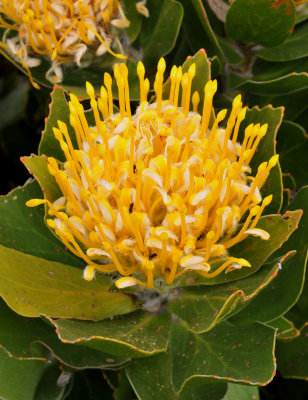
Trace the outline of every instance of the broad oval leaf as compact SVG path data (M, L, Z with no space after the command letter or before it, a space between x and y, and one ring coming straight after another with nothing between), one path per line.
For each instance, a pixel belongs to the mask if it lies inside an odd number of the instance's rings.
M308 158L307 159L308 149L308 135L302 126L290 121L283 121L278 134L277 151L280 155L280 162L282 170L285 172L291 173L295 180L298 188L306 184L307 184Z
M234 39L241 40L250 43L255 43L260 44L266 47L273 47L283 42L292 32L295 22L295 6L293 0L234 0L229 7L226 18L226 30L228 35Z
M30 318L22 317L8 308L1 299L0 308L0 320L1 326L5 328L0 330L0 345L13 358L25 360L42 359L42 355L37 353L34 343L40 343L48 349L53 357L59 360L63 364L71 368L77 369L114 367L124 363L128 359L112 356L105 354L100 351L88 348L88 347L62 343L51 325L38 318ZM43 360L47 361L51 358L49 354L46 359L44 356Z
M238 312L248 304L265 287L276 277L279 269L278 263L275 262L264 266L257 272L251 276L231 283L220 285L216 285L209 287L202 286L196 287L190 287L179 289L175 300L168 304L167 307L171 312L178 316L186 322L191 330L198 333L209 331L217 324Z
M168 352L148 358L133 360L126 368L127 376L137 395L139 400L151 400L156 397L162 398L165 400L172 400L176 399L181 400L221 400L226 392L227 388L226 382L213 381L195 378L194 380L188 382L183 389L179 393L173 382L172 359L172 355Z
M297 195L291 204L289 209L303 208L305 211L299 223L298 228L291 237L277 252L273 254L272 258L283 255L289 250L297 250L295 256L289 259L282 268L274 284L269 286L240 313L234 317L234 322L241 324L250 322L256 320L263 322L270 321L287 312L297 301L303 288L307 256L308 242L308 237L307 233L308 221L307 209L308 201L308 187L304 187ZM303 317L307 319L307 315Z
M24 186L13 190L8 195L0 197L0 244L6 247L10 248L51 261L55 261L77 267L81 267L85 264L65 248L61 242L49 231L44 222L44 210L42 205L31 209L24 204L31 198L42 198L42 192L37 182L33 181Z
M147 5L151 18L143 19L142 28L139 35L141 46L143 50L143 61L146 67L153 68L154 64L156 64L159 58L170 52L174 47L180 28L183 16L183 8L179 1L173 0L150 0Z
M22 361L11 358L0 348L0 399L18 400L33 399L35 394L36 388L44 372L48 366L48 364L37 360L32 360Z
M281 62L286 61L291 61L302 58L308 56L307 42L308 38L308 24L304 24L295 29L295 30L291 37L288 38L285 42L278 46L270 49L263 49L257 53L259 57L269 61L277 61Z
M15 250L0 246L0 294L6 302L14 311L23 316L34 317L45 315L61 318L73 318L98 320L117 315L128 313L138 308L135 299L124 293L110 291L113 285L109 276L98 276L95 280L88 282L83 279L81 270L74 267L25 254Z
M262 96L271 96L275 97L290 94L296 93L304 90L308 88L308 74L305 72L295 73L297 72L293 72L289 74L278 78L265 81L247 80L239 76L234 75L230 75L229 79L229 83L232 88L240 89L246 92Z
M276 352L279 371L283 377L288 378L303 379L308 380L308 323L302 327L300 335L292 341L284 343L280 341L277 345L277 349Z
M166 351L168 344L168 340L171 318L170 313L152 314L142 311L138 311L127 315L97 322L69 320L61 319L53 321L60 339L65 343L78 343L89 347L95 349L122 357L146 357L157 353Z

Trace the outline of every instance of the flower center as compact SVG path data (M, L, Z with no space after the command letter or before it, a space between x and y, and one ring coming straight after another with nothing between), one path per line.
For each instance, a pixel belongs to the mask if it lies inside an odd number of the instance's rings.
M156 279L163 279L168 285L185 273L193 271L209 279L223 272L250 266L247 260L230 256L227 250L251 234L268 240L268 233L255 227L265 207L271 202L272 196L261 199L260 189L278 160L278 155L259 166L256 176L251 176L250 161L267 130L267 125L251 124L246 128L242 145L237 142L240 124L245 118L246 108L242 108L240 95L235 98L225 129L218 126L225 119L227 110L220 111L215 118L212 113L212 100L217 88L216 80L206 83L202 116L197 110L200 96L196 91L191 97L191 86L195 73L195 64L191 65L187 72L183 73L182 68L173 67L171 71L169 97L163 98L163 78L165 63L162 58L159 63L154 86L156 101L150 105L147 100L149 85L142 63L138 64L137 70L140 81L140 105L132 114L129 99L128 72L125 64L116 65L114 73L119 93L119 112L114 111L111 87L113 79L106 72L100 96L96 99L93 87L87 82L87 88L95 120L95 126L89 126L82 106L73 94L70 98L70 123L74 129L79 149L74 149L66 126L62 121L53 131L67 159L62 167L54 158L48 158L49 171L55 178L64 196L53 203L42 200L32 200L27 204L33 206L43 202L48 202L50 218L46 221L67 247L86 262L85 279L92 280L95 270L107 273L117 271L122 277L116 282L119 288L137 284L153 288Z

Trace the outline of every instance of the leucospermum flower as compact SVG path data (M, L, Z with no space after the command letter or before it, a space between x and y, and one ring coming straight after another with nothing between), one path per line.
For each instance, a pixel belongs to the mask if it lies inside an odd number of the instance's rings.
M47 57L53 63L45 77L53 83L61 82L63 75L61 64L69 62L81 65L83 57L90 52L98 56L107 52L118 58L127 58L121 54L116 54L111 48L113 41L117 39L117 29L123 29L129 26L129 22L125 16L120 0L84 0L80 1L68 0L44 0L40 1L34 0L2 0L0 4L0 27L7 29L1 44L27 71L31 79L30 68L38 65L42 62L37 56ZM144 2L139 3L137 9L141 13L148 16ZM16 31L15 35L11 35L11 31Z
M183 73L182 68L173 66L170 76L170 92L167 99L163 99L163 88L165 61L160 59L158 66L154 87L156 102L148 103L149 84L143 64L139 62L137 69L140 82L140 105L133 113L129 97L128 72L125 64L115 66L114 73L119 95L119 113L113 106L112 89L112 77L106 72L100 94L97 100L91 83L86 83L95 119L95 126L88 126L83 107L75 95L70 95L70 123L75 131L79 148L74 149L65 123L59 121L53 132L67 159L62 167L53 157L48 157L48 167L64 195L52 203L46 200L33 199L28 202L29 207L47 202L49 216L47 223L69 250L85 261L84 279L91 280L97 271L104 273L118 273L117 287L121 288L137 284L150 288L164 284L170 285L182 275L194 272L209 280L219 274L250 266L246 259L233 257L229 253L230 249L249 235L255 235L267 241L269 233L255 227L265 207L271 202L272 196L261 198L260 190L278 159L277 155L259 165L256 175L251 177L250 162L267 130L267 125L251 124L245 130L244 140L241 144L237 141L240 124L245 118L246 108L242 108L241 96L235 97L229 118L224 124L225 128L219 127L227 115L227 110L220 111L210 127L212 100L217 88L217 81L208 81L204 89L204 100L202 116L197 111L200 100L198 92L191 94L191 85L197 68L193 63L187 72Z

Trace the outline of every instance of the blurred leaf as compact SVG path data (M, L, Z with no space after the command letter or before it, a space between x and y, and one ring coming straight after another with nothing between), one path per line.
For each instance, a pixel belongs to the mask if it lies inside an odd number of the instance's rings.
M0 122L0 130L4 129L17 120L20 119L24 111L25 105L27 98L29 87L29 83L26 81L21 81L18 86L4 96L0 100L0 113L1 117Z
M217 36L218 41L220 45L229 64L233 65L237 65L241 63L243 61L243 57L241 56L237 50L237 43L225 37L219 37Z
M276 352L278 367L280 372L285 378L308 379L308 324L305 324L302 329L300 336L289 342L284 343L282 342L278 342Z
M200 49L204 48L208 55L212 57L217 56L221 63L223 63L225 59L224 54L221 48L216 36L213 31L209 21L205 10L201 0L180 0L184 7L184 11L183 26L192 51L196 52Z
M226 396L222 399L225 400L258 400L260 399L259 395L259 391L258 387L250 386L245 386L237 384L232 384L228 383L228 390Z
M278 96L295 93L299 91L302 91L308 88L308 75L306 72L298 73L294 72L282 77L275 79L267 81L262 81L246 80L239 76L235 75L229 75L229 82L231 87L234 88L244 90L242 91L262 96Z
M33 181L20 188L15 189L7 195L0 197L0 244L6 247L18 250L23 253L30 254L51 261L56 261L73 266L82 267L84 262L66 249L62 243L54 237L44 223L44 206L39 206L34 208L30 208L25 205L26 201L32 198L42 198L42 192L37 182Z
M71 320L61 319L54 321L60 339L65 343L76 343L88 346L91 348L117 355L123 357L146 357L161 352L166 351L168 343L168 338L171 319L169 313L156 314L152 314L142 311L138 311L124 316L96 322Z
M160 57L164 56L172 50L175 44L183 17L183 7L177 0L150 0L147 4L151 17L143 20L142 27L140 34L140 41L143 52L143 61L146 67L151 68L156 64Z
M247 307L231 320L241 325L247 323L257 320L263 322L270 321L286 313L297 301L303 288L305 274L306 258L308 243L307 231L308 217L308 213L305 211L299 223L298 228L289 239L271 258L281 257L287 252L291 250L297 250L297 253L284 264L275 281L261 292ZM308 186L299 192L289 207L289 211L300 208L307 210L308 202Z
M269 62L258 58L253 66L252 74L253 72L253 81L270 81L290 74L295 72L297 73L306 72L308 69L308 57L306 57L301 59L290 62Z
M289 173L283 173L282 175L283 181L283 185L284 189L287 188L292 191L294 191L296 188L296 183L294 177ZM281 154L280 151L279 154ZM281 157L280 158L281 160Z
M280 126L283 116L283 107L274 108L269 105L260 109L257 106L247 110L246 117L240 126L239 137L239 141L242 141L244 136L244 131L247 126L252 123L256 124L258 123L263 124L268 123L268 129L266 134L259 144L257 150L250 163L252 170L252 176L256 174L258 166L265 161L267 162L272 156L276 154L276 138L278 129ZM280 167L278 163L271 171L261 190L262 196L264 197L273 193L273 199L270 205L266 209L266 213L276 213L280 211L282 203L282 180Z
M62 343L59 339L52 326L38 318L26 318L20 316L8 308L1 299L0 308L0 316L1 326L5 328L0 330L0 344L11 357L18 358L25 360L38 359L42 360L42 356L36 352L35 343L40 343L50 351L51 355L67 366L75 369L94 368L103 368L116 366L124 363L126 359L114 357L96 350L90 349L88 347ZM48 360L44 357L43 360Z
M128 19L130 23L129 27L125 29L125 31L131 43L135 41L137 38L139 33L140 33L142 21L143 16L137 11L136 6L136 4L140 1L138 0L123 0L123 4L126 18Z
M295 21L295 6L292 0L234 0L229 7L226 18L226 30L228 35L234 39L241 40L250 43L257 43L267 47L273 47L283 42L292 32Z
M270 326L277 330L277 339L284 340L284 341L289 340L291 340L297 337L300 333L295 327L291 321L282 316L275 319L271 321L266 323L266 325Z
M213 79L218 78L219 74L220 75L222 67L220 62L218 58L219 57L214 56L213 58L209 59L210 63L211 77Z
M257 104L261 107L266 107L269 103L274 107L284 106L284 116L286 119L294 121L297 118L308 108L308 104L306 100L308 93L308 89L304 89L304 90L289 94L288 95L276 96L275 95L271 96L257 95L249 93L245 94L245 101L251 106Z
M297 27L293 33L285 42L278 46L270 49L264 49L257 52L257 55L262 58L269 61L291 61L308 56L307 42L308 38L308 24L302 24L301 26Z
M56 361L51 362L44 371L42 376L37 386L35 391L34 400L62 400L66 397L65 394L67 389L67 385L59 386L57 383L61 373L60 364ZM66 384L69 385L69 382Z
M179 394L174 384L173 377L173 358L170 351L159 355L143 359L133 360L126 368L128 378L136 393L139 400L151 400L157 397L166 400L172 400L176 399L181 400L220 400L226 392L227 386L224 382L213 381L196 377L192 380L187 382Z
M278 268L277 261L268 265L264 265L259 271L248 277L231 283L211 286L212 287L190 287L179 289L177 298L173 301L167 304L167 308L174 314L178 316L188 324L189 328L195 332L200 333L211 330L216 324L236 313L248 303L265 287L277 276Z
M294 243L296 243L300 250L296 256L294 262L297 261L297 264L292 264L293 268L303 268L303 274L305 271L305 263L308 257L307 253L308 245L308 213L307 209L308 201L308 185L300 190L291 205L290 209L301 207L304 211L303 216L299 225L299 228L294 239ZM294 322L297 327L301 327L305 322L308 322L308 280L306 277L304 284L303 290L299 299L291 310L287 313L286 317Z
M10 308L21 315L31 317L35 317L44 314L52 317L73 318L97 320L133 311L138 307L132 298L124 293L109 291L112 285L111 278L105 275L100 275L94 280L90 282L83 280L81 269L25 254L18 251L0 246L0 293Z
M118 384L114 391L114 399L117 400L134 400L137 398L136 397L128 379L126 375L126 373L125 369L122 369L122 370L119 377Z
M35 394L36 388L44 372L48 366L48 364L43 362L34 360L22 361L11 358L0 348L0 396L2 399L15 400L35 400L34 396Z
M308 136L305 130L299 125L290 121L283 121L278 134L277 151L280 156L280 163L283 171L291 173L294 178L298 188L308 183L308 178L307 174L308 168L308 160L307 156L308 150Z

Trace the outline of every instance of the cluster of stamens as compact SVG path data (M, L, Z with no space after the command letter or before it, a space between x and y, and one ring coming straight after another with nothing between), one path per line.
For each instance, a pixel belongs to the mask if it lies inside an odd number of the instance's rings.
M217 82L209 80L205 86L202 116L198 113L200 98L198 91L191 94L191 86L196 70L195 63L184 73L181 67L173 67L170 76L170 94L164 99L163 88L165 61L160 59L154 85L156 101L152 104L147 101L150 86L142 62L138 64L137 71L140 81L140 104L133 114L131 110L127 67L123 64L115 66L114 73L119 95L119 112L113 107L112 86L112 77L106 72L100 96L96 98L92 85L87 82L87 89L95 119L96 126L89 126L82 105L74 95L70 95L70 123L74 130L79 148L74 149L65 123L59 121L54 133L66 157L66 161L63 166L52 157L48 157L48 167L64 195L52 203L47 200L31 200L27 203L30 207L47 202L50 217L47 222L67 248L85 261L84 279L91 280L97 271L105 273L118 273L117 288L139 284L152 289L156 282L171 284L179 277L192 271L210 279L223 272L250 266L247 260L229 255L229 249L249 235L254 235L266 240L270 234L256 227L265 207L272 201L272 195L262 199L260 189L278 160L278 155L260 165L255 176L251 176L250 162L260 142L267 130L267 125L251 124L246 128L242 145L237 141L240 125L245 118L246 108L242 108L240 95L234 99L232 108L224 129L218 126L226 118L227 110L220 111L211 123L212 100L217 88Z
M48 57L53 64L46 74L46 78L53 83L59 82L63 79L62 63L72 62L80 66L83 58L88 51L94 52L96 56L100 56L107 52L118 58L127 58L121 54L117 54L111 49L112 43L117 39L116 28L122 29L129 26L129 22L126 18L119 0L107 0L103 1L95 0L52 0L2 0L0 4L0 27L7 29L2 39L0 46L13 55L27 71L32 80L29 68L40 65L41 60L38 56ZM137 4L137 10L147 16L148 13L143 0ZM16 35L11 35L12 31L16 31ZM121 43L117 41L119 49Z

